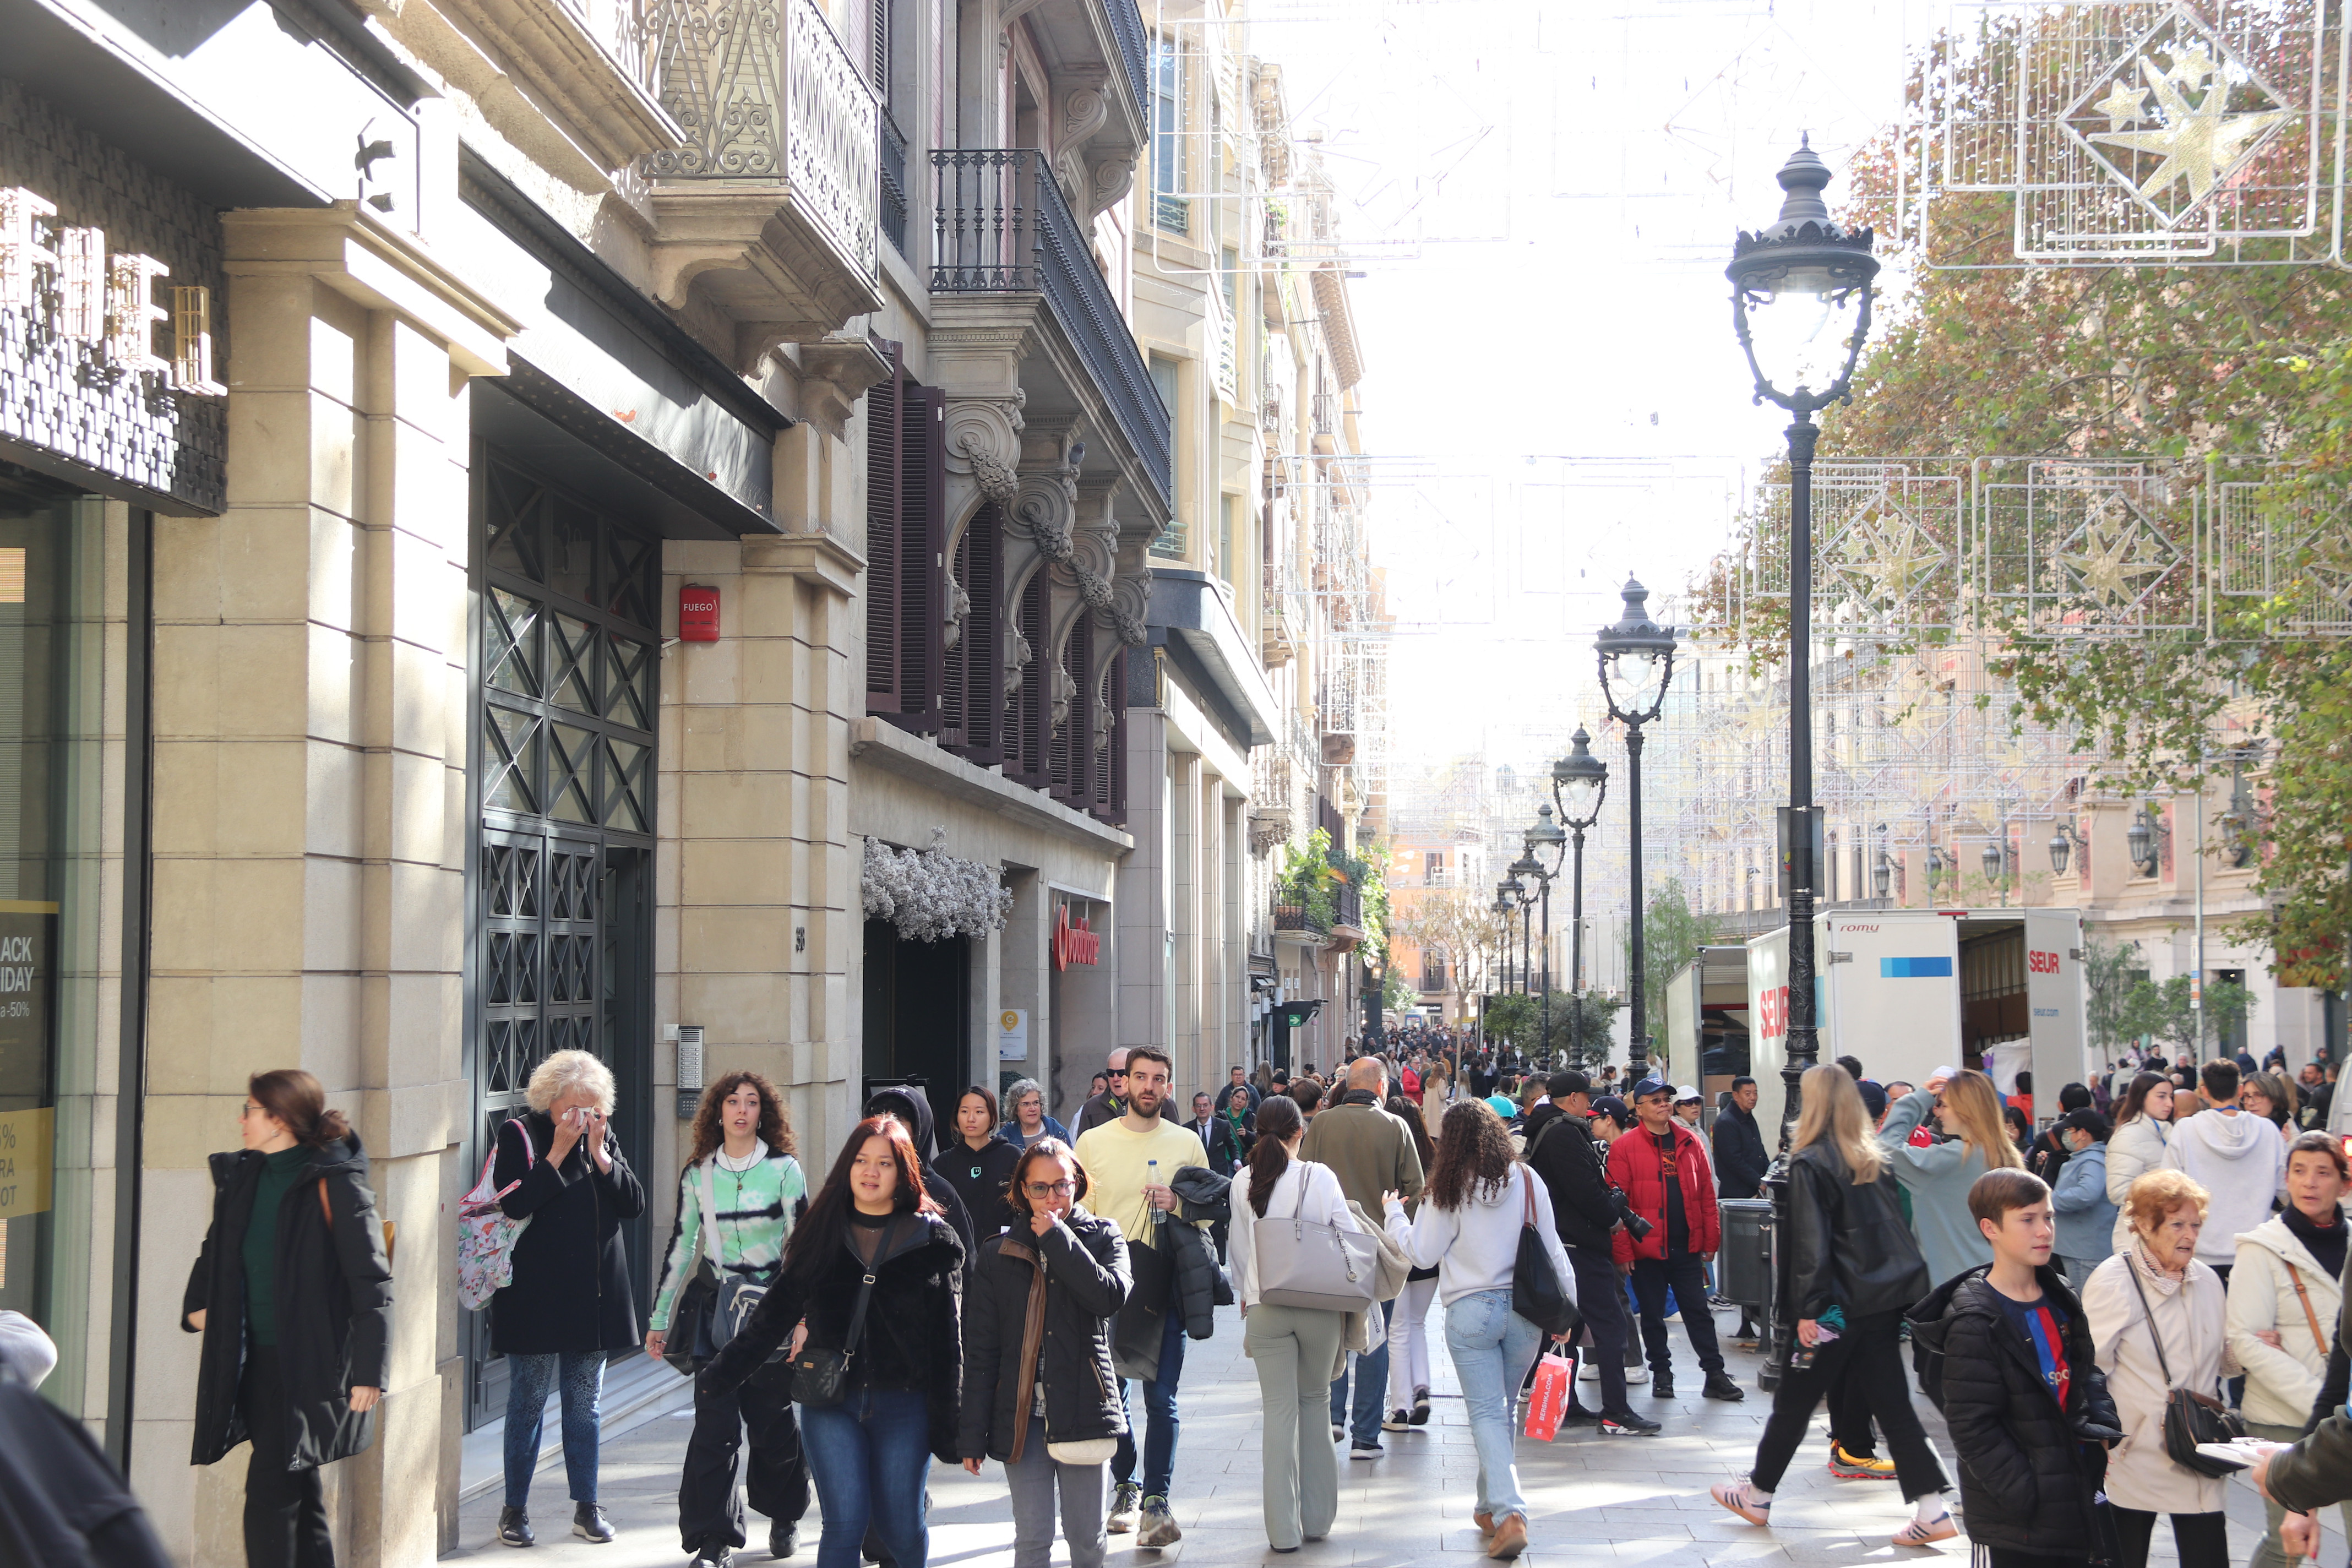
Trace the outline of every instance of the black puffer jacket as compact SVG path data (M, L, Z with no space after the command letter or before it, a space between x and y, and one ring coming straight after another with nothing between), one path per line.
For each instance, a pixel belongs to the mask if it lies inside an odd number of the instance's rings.
M1979 1267L1948 1280L1916 1306L1911 1319L1915 1342L1942 1357L1942 1407L1960 1465L1959 1480L1969 1537L1979 1545L2074 1561L2105 1552L2108 1534L2092 1503L2105 1473L2105 1449L2093 1436L2119 1434L2119 1419L2095 1362L2084 1312L2054 1269L2044 1266L2036 1274L2048 1303L2066 1318L2067 1392L2063 1408L2041 1371L2037 1353L2020 1333Z
M1024 1216L1017 1229L986 1243L963 1313L964 1372L957 1458L1017 1460L1030 1443L1082 1441L1120 1436L1129 1428L1112 1369L1108 1327L1132 1286L1126 1247L1117 1226L1080 1208L1037 1237ZM1044 1431L1035 1430L1031 1389L1042 1376L1045 1391Z
M1612 1247L1611 1233L1616 1222L1616 1202L1605 1173L1605 1149L1593 1139L1587 1122L1547 1103L1528 1114L1526 1162L1545 1184L1551 1204L1557 1233L1563 1245L1606 1255Z
M1183 1316L1187 1334L1196 1340L1205 1340L1213 1334L1214 1307L1234 1301L1230 1284L1217 1264L1207 1236L1193 1223L1172 1223L1160 1228L1169 1238L1174 1274L1175 1304ZM1183 1166L1169 1181L1181 1204L1185 1221L1213 1223L1230 1219L1230 1178L1220 1176L1204 1167Z
M560 1167L546 1158L554 1138L554 1121L547 1112L532 1112L501 1125L497 1140L492 1179L499 1187L519 1183L499 1203L507 1216L530 1220L513 1246L513 1281L493 1296L491 1305L493 1347L501 1354L629 1350L642 1342L620 1225L644 1212L644 1189L614 1140L607 1143L611 1170L598 1171L583 1139L575 1142ZM521 1138L530 1139L530 1157L527 1162Z
M307 1169L282 1198L278 1210L275 1321L281 1373L290 1403L291 1469L312 1468L362 1452L373 1441L375 1413L352 1414L348 1394L352 1386L383 1387L387 1367L392 1302L391 1275L361 1141L355 1133L317 1149ZM248 1436L236 1403L245 1348L246 1274L240 1254L266 1156L249 1150L210 1156L215 1188L212 1220L184 1296L182 1328L193 1333L188 1316L204 1309L192 1462L215 1463ZM333 1221L320 1209L322 1189Z
M1816 1319L1834 1304L1842 1306L1848 1322L1875 1314L1906 1310L1927 1294L1932 1283L1916 1241L1902 1216L1895 1177L1885 1170L1875 1183L1856 1185L1842 1156L1830 1144L1817 1143L1798 1152L1790 1163L1789 1197L1791 1247L1790 1299L1795 1319Z
M902 1214L895 1218L873 1268L876 1278L858 1347L851 1362L848 1387L887 1391L919 1389L928 1393L929 1451L943 1463L955 1465L961 1367L961 1317L964 1258L961 1237L942 1215ZM866 1268L844 1224L839 1240L804 1268L788 1248L786 1266L744 1327L697 1378L699 1391L711 1396L731 1393L782 1343L805 1316L811 1345L832 1348L844 1346Z

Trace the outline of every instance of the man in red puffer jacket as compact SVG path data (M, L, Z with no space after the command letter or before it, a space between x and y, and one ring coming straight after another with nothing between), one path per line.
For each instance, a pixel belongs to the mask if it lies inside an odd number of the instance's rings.
M1720 1225L1711 1168L1694 1131L1673 1117L1675 1087L1660 1079L1646 1078L1634 1088L1633 1098L1637 1124L1611 1143L1606 1171L1611 1184L1625 1194L1632 1211L1653 1227L1638 1241L1622 1226L1612 1236L1612 1254L1621 1273L1630 1276L1639 1305L1643 1342L1653 1373L1650 1392L1654 1397L1670 1397L1674 1392L1664 1301L1671 1288L1687 1336L1705 1373L1704 1396L1738 1402L1745 1393L1727 1373L1710 1310L1706 1268L1719 1247Z

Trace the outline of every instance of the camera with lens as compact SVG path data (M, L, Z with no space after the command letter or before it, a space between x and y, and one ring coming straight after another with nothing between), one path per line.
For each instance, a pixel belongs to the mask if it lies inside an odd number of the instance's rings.
M1612 1188L1611 1195L1615 1208L1617 1220L1636 1242L1646 1239L1654 1228L1653 1224L1633 1210L1628 1197L1622 1191Z

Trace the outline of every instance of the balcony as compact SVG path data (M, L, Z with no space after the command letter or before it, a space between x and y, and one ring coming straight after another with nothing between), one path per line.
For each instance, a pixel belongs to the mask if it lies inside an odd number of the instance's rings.
M1104 8L1117 44L1121 64L1139 106L1147 103L1148 42L1145 26L1136 0L1105 0Z
M652 245L656 292L675 310L698 303L735 325L735 368L747 373L777 342L817 342L856 316L879 310L878 256L882 220L881 137L877 107L859 68L813 0L711 5L655 0L645 11L647 68L660 105L684 130L684 144L644 160L657 230Z
M1286 938L1295 941L1307 939L1317 945L1322 944L1329 935L1325 917L1307 906L1299 904L1276 904L1274 910L1274 928L1278 939Z
M1129 328L1093 260L1090 245L1041 154L1029 149L941 149L931 153L936 178L931 286L938 324L1022 328L1039 313L1054 328L1025 357L1020 377L1028 416L1074 414L1094 431L1119 437L1127 449L1112 461L1165 519L1172 500L1171 413L1160 401Z

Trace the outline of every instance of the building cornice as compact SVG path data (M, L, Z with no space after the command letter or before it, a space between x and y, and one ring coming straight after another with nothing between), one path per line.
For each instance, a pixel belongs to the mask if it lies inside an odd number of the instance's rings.
M993 812L1020 826L1040 829L1100 853L1121 856L1135 846L1132 837L1060 804L1045 795L1006 779L1001 773L980 767L876 717L851 720L849 752L855 761L888 772L943 795Z

